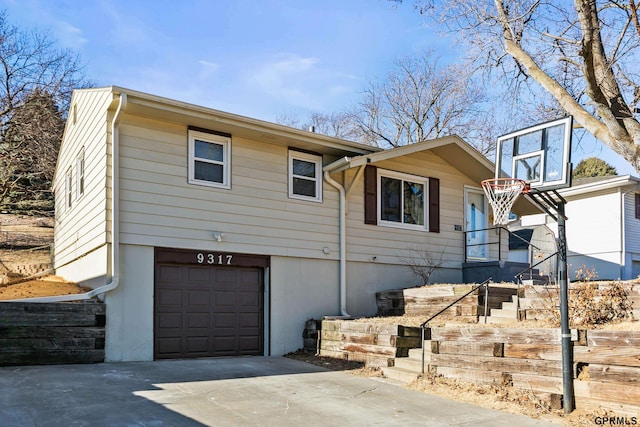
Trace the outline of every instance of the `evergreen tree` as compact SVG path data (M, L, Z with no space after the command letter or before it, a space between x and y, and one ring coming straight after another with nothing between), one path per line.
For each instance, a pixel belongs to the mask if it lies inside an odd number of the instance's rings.
M604 176L613 176L617 175L616 169L605 161L596 157L592 157L581 160L573 171L573 178L580 178Z

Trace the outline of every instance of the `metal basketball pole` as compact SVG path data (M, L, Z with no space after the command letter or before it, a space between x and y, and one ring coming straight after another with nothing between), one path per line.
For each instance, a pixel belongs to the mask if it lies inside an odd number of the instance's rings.
M573 344L571 340L571 332L569 322L568 297L568 276L567 253L566 224L565 208L566 200L555 190L545 192L536 190L528 193L529 199L534 202L553 218L557 221L558 229L557 243L558 247L558 270L561 330L563 388L563 405L565 414L571 413L575 407L573 375Z
M562 200L556 203L556 207L558 212L557 222L558 226L558 240L559 262L558 268L560 295L561 340L562 346L563 397L564 414L570 414L574 409L573 363L573 344L571 340L571 332L569 324L568 295L567 245L565 225L565 204Z

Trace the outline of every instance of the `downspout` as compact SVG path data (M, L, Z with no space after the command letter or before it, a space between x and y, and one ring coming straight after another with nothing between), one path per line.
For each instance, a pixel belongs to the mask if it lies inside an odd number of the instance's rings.
M346 194L343 186L331 178L329 171L325 169L324 174L325 181L338 190L339 194L339 268L340 272L339 276L340 292L340 310L341 316L349 318L351 317L346 310Z
M626 206L625 199L626 195L637 190L634 188L621 193L621 215L620 236L621 242L620 265L620 280L624 280L625 275L625 271L627 267L626 260L626 227L625 229L626 221L626 213L625 215Z
M11 300L11 301L32 302L58 302L87 300L106 293L116 288L119 284L120 279L119 250L119 186L118 182L119 178L119 133L117 127L121 117L121 113L126 109L127 101L127 96L124 92L119 95L119 103L112 120L111 127L111 143L112 147L111 176L111 188L112 188L111 201L111 281L105 285L99 287L83 294L78 294L31 298Z

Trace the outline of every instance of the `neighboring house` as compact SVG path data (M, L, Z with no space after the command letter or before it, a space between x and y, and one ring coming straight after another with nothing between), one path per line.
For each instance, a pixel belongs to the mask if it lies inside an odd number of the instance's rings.
M620 279L625 280L637 278L640 274L640 178L627 175L574 179L572 187L558 191L566 200L566 228L569 278L573 280L584 274L597 273L598 279L613 280ZM528 228L545 224L555 234L549 238L553 241L557 233L557 225L555 220L544 214L521 217L520 226ZM510 257L518 255L510 253Z
M509 227L512 232L509 237L509 244L508 261L521 263L527 265L526 269L522 269L524 272L521 279L526 280L536 277L540 280L547 280L555 282L557 273L557 258L555 255L558 250L555 232L545 225L538 225L531 227L520 228L512 223ZM543 218L543 216L530 216L526 218ZM526 219L522 220L526 223ZM538 274L543 277L535 275Z
M375 293L380 290L418 285L404 262L419 248L430 251L442 264L432 277L436 281L461 282L464 257L463 227L486 228L488 215L480 180L493 176L493 164L461 139L453 136L385 151L364 145L117 87L75 90L60 151L54 183L56 197L55 266L58 275L94 289L76 299L100 296L107 304L106 360L114 361L233 355L280 355L301 348L305 320L324 316L375 315ZM481 261L497 248L474 254ZM477 232L473 241L486 240L486 232Z

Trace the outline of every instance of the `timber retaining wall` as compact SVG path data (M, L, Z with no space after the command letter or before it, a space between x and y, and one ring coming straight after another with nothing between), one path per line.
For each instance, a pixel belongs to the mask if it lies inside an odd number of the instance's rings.
M421 333L420 328L397 325L369 323L355 321L335 320L323 320L320 332L319 355L324 356L363 362L368 366L377 367L392 366L396 357L406 357L410 348L420 347Z
M471 382L526 389L557 408L561 405L563 392L562 375L562 349L559 329L503 328L478 325L449 325L425 330L425 372ZM589 410L601 407L621 414L640 415L640 331L594 330L573 330L574 382L575 408ZM420 328L386 324L344 320L323 320L320 334L319 355L365 362L366 366L381 367L395 366L395 358L408 356L410 348L420 348Z
M77 363L95 363L104 361L106 308L104 304L95 302L57 303L47 303L1 302L0 307L0 366Z
M468 381L511 386L531 391L543 397L550 397L552 401L560 401L563 393L562 372L562 350L559 329L486 328L482 327L447 326L431 328L429 367L430 373ZM574 356L574 389L576 408L589 410L599 406L608 409L637 416L640 412L640 331L579 330L574 332L573 352Z

